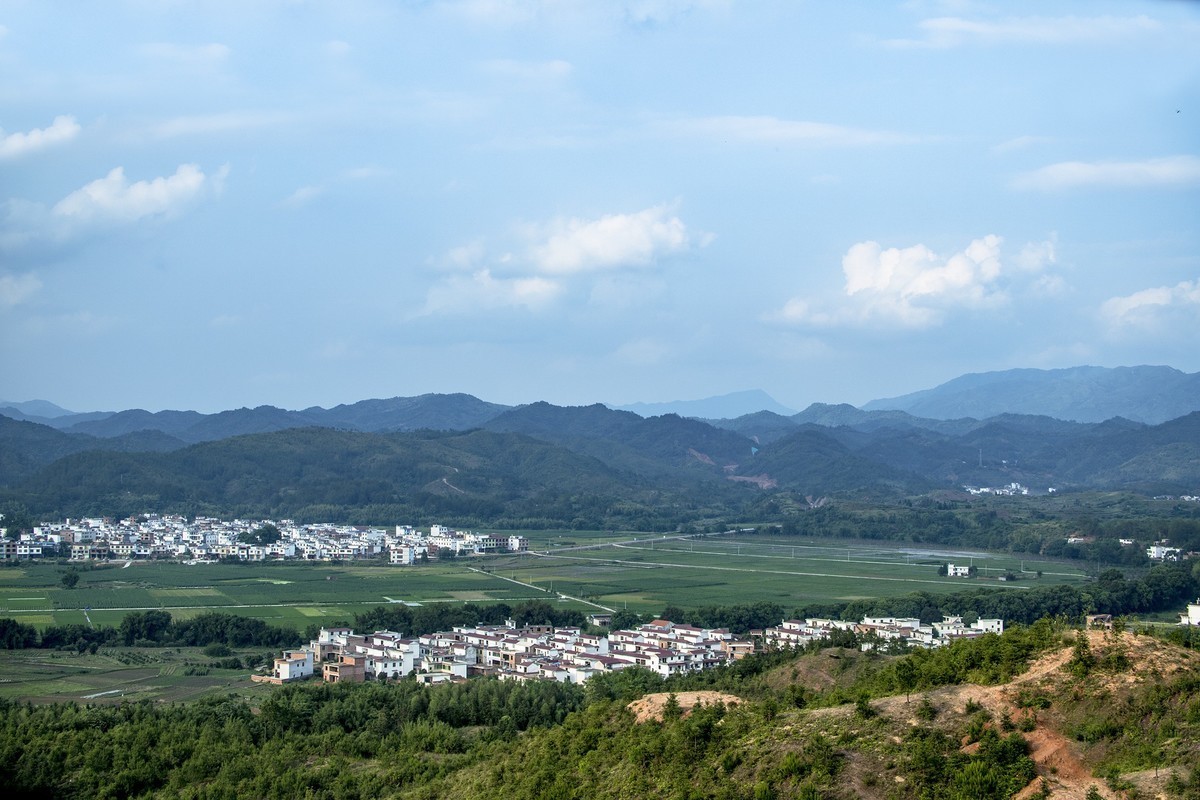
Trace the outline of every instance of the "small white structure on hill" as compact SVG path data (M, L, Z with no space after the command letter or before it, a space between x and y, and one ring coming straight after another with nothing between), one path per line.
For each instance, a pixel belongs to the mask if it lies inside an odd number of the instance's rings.
M1193 603L1188 603L1187 612L1180 615L1180 625L1200 626L1200 599Z

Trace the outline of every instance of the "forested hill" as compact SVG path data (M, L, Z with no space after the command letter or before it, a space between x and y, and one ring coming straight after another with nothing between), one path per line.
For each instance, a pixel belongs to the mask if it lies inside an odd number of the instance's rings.
M899 499L938 490L960 492L964 485L997 487L1019 482L1034 490L1117 489L1152 495L1200 493L1200 411L1153 427L1120 419L1098 424L1071 423L1044 417L1008 415L945 427L799 424L768 438L752 433L758 423L779 427L786 418L756 416L740 431L669 415L647 419L598 406L565 409L542 403L502 412L486 423L488 429L376 433L308 427L237 436L188 446L162 432L140 430L107 440L0 417L0 501L24 503L32 513L53 517L139 513L146 511L345 520L368 523L400 519L416 523L437 518L463 525L626 527L672 528L681 523L804 506L808 497Z
M1200 657L1180 635L1177 644L1126 631L1076 631L1046 619L980 638L901 655L862 651L853 632L805 650L756 654L729 666L667 679L637 667L592 677L586 685L482 679L429 686L414 681L285 685L254 701L231 693L191 703L142 703L32 706L0 702L0 781L14 797L258 797L624 800L628 798L832 798L995 800L1013 797L1196 797L1199 792Z

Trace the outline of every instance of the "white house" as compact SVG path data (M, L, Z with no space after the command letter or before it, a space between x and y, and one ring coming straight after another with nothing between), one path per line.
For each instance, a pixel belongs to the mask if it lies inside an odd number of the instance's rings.
M298 680L312 676L314 672L313 665L313 653L308 650L297 650L285 651L282 657L274 660L273 677L282 682Z
M1149 559L1156 560L1178 559L1181 552L1180 548L1167 546L1165 540L1148 547L1146 553Z

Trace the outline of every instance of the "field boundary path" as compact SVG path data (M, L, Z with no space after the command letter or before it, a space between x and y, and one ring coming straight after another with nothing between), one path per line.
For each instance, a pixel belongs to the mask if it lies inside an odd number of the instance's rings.
M615 613L615 609L587 600L560 592L551 592L541 587L492 572L473 567L469 567L470 570L481 573L513 583L521 586L539 591L553 594L562 599L570 600L588 605L605 611L611 613Z

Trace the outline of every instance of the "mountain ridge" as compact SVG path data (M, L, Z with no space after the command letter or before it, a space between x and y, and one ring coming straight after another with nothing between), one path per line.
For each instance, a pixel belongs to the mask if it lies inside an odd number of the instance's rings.
M895 397L873 400L861 406L864 411L903 411L917 416L941 419L960 417L986 418L1002 413L1021 413L1042 415L1079 422L1099 422L1118 416L1154 425L1200 410L1200 373L1185 373L1172 367L1142 365L1112 368L1085 366L1049 370L1026 368L963 375L932 388Z

